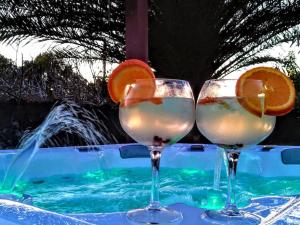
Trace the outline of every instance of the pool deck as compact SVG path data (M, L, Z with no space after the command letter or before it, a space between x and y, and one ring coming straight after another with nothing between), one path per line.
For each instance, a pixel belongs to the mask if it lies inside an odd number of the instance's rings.
M126 219L126 215L124 212L108 213L79 214L63 215L47 211L31 206L7 200L0 200L0 224L6 225L27 224L58 225L64 224L73 225L131 225L133 224ZM261 217L263 225L300 225L300 196L291 196L289 197L266 197L253 199L249 205L243 209L244 211L251 212ZM168 207L182 212L184 218L180 225L191 225L204 224L202 225L210 224L201 218L201 213L205 210L181 204L173 204Z

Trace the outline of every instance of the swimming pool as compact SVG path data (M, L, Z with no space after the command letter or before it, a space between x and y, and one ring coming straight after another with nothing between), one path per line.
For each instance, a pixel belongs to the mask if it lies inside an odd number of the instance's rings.
M54 148L42 149L34 158L16 189L17 193L25 193L32 196L32 205L40 208L59 213L48 215L46 211L42 211L29 219L32 223L33 218L38 219L42 214L46 225L45 214L51 217L60 216L62 221L77 218L95 222L95 224L109 224L106 220L115 219L118 214L112 212L123 212L133 208L144 206L148 202L150 185L150 161L147 157L148 152L143 149L138 145L105 145L101 146ZM278 146L271 148L265 148L258 146L244 151L239 162L238 175L238 202L240 206L248 206L256 212L258 206L270 211L271 205L278 204L278 209L287 204L292 204L287 208L296 211L298 202L297 197L300 193L300 163L295 159L300 150L296 150L294 146ZM161 164L161 195L162 203L188 211L188 213L199 210L198 208L221 208L225 200L226 186L224 171L221 180L220 190L213 190L213 170L215 165L216 149L215 145L208 145L198 146L186 144L177 144L164 151ZM4 172L16 151L6 151L0 154L0 173L3 177ZM7 212L4 217L1 211L15 208L24 209L29 206L21 204L17 206L2 199L0 203L0 212L1 218L7 218ZM269 196L259 204L250 204L250 199L257 198L254 202L260 201L262 196ZM294 224L299 224L300 215L292 217ZM13 219L18 214L12 212L8 220L17 222ZM124 224L124 217L118 219L120 224ZM30 212L36 212L36 208L30 208ZM65 218L66 213L73 216ZM266 218L272 213L265 213ZM289 213L280 216L294 215ZM22 218L26 218L29 216L24 214ZM179 205L175 203L184 203L184 205ZM276 197L280 195L289 197ZM272 201L272 204L266 202Z

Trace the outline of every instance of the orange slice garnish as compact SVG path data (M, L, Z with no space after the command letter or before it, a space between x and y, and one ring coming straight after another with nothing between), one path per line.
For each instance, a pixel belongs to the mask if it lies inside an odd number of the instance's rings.
M153 103L154 104L161 104L162 102L162 98L160 98L154 97L155 88L155 84L153 85L154 84L148 80L150 79L137 79L134 84L130 85L126 91L126 96L121 100L120 105L122 107L126 107L135 104L145 101L149 101Z
M202 104L203 105L215 103L217 102L215 98L211 97L204 97L206 98L199 99L197 103L197 104L201 105Z
M134 91L135 95L130 98L140 99L138 98L152 98L154 94L155 90L155 78L154 74L151 69L147 64L142 61L135 59L131 59L123 62L115 69L113 71L108 80L108 91L111 98L115 103L119 103L123 100L125 92L126 87L131 84L135 84L139 80L143 80L143 82L146 82L144 90Z
M211 97L207 96L207 97L200 99L199 100L197 103L197 104L202 105L213 104L222 102L221 101L221 100L217 98L213 97Z
M280 71L276 69L268 67L258 67L245 72L238 80L236 86L236 94L240 103L244 108L253 113L259 116L263 114L275 116L279 116L284 115L290 112L293 108L295 103L296 93L293 83L290 78ZM261 101L256 97L260 94L264 94L264 104L262 108ZM255 84L255 81L258 81L263 85Z

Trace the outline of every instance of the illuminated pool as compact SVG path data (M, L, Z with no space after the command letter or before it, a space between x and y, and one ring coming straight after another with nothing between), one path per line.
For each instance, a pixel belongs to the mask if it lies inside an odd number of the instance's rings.
M63 224L56 221L67 221L71 224L126 224L124 213L117 213L144 206L148 203L151 180L150 161L147 157L148 152L144 148L137 145L108 145L104 146L55 148L42 149L34 158L22 179L13 192L21 199L23 193L32 197L26 202L43 210L42 211L23 204L0 200L0 218L13 224L18 224L20 218L27 222L40 221L44 224ZM248 208L253 211L270 220L270 215L278 221L290 221L282 224L299 224L300 216L296 213L300 208L298 195L300 194L300 165L295 158L299 151L294 147L280 146L270 149L260 146L243 151L240 159L238 171L237 198L239 206ZM217 153L215 145L193 146L186 144L178 144L165 150L162 156L161 169L161 202L165 205L169 205L189 214L202 210L198 208L222 208L226 198L226 175L223 167L219 190L213 188L214 176L214 171ZM14 155L15 151L0 152L1 176ZM35 215L28 218L29 213L20 214L20 209L28 210ZM287 208L286 213L272 214L283 207ZM182 224L192 224L184 220ZM255 197L254 204L250 202ZM111 219L116 222L106 222ZM267 195L267 198L259 198ZM56 218L54 223L51 219ZM71 217L64 217L71 214ZM295 215L290 213L295 211ZM264 215L259 214L264 211ZM191 220L194 216L189 216Z

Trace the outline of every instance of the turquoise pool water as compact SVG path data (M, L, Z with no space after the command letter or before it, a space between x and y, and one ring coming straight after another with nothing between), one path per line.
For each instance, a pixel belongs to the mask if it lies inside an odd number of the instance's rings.
M97 171L75 176L57 176L44 179L33 180L29 182L20 182L17 186L16 191L20 193L25 193L31 195L33 199L33 205L45 209L61 213L78 213L109 212L126 211L131 209L145 206L149 200L151 182L151 173L150 169L140 168L134 168L130 169L114 169ZM213 190L213 173L195 169L178 169L162 168L160 177L161 191L161 202L166 205L181 202L192 206L217 209L224 205L226 198L226 175L222 174L220 190ZM272 178L265 178L239 173L236 190L238 205L243 206L247 205L250 198L269 195L287 195L300 194L300 179L284 177Z

